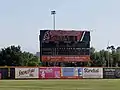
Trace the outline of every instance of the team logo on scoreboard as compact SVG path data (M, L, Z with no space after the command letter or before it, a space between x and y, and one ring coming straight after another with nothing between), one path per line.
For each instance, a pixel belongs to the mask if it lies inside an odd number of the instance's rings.
M44 35L43 40L49 40L50 38L50 31L46 31Z

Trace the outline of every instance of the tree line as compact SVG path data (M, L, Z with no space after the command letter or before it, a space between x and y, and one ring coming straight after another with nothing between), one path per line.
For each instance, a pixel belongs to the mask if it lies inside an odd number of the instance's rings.
M35 55L29 52L23 51L22 51L20 46L10 46L6 48L2 48L0 51L0 66L41 66L42 64L40 60L40 58L39 58ZM96 51L94 47L91 47L90 50L90 59L91 59L89 63L88 61L85 65L84 63L85 66L98 67L119 67L120 65L120 47L115 48L114 46L109 46L105 49L107 50L102 49L104 50Z
M96 51L94 47L91 47L90 50L90 56L91 60L88 64L88 66L92 66L103 67L119 67L120 65L120 47L115 48L114 46L110 46L106 47L106 50L102 49L104 50Z

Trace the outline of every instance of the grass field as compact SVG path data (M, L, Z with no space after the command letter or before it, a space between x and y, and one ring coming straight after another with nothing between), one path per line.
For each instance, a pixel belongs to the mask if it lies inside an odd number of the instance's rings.
M120 80L110 80L90 79L82 80L78 79L80 80L1 80L0 83L0 90L120 90Z

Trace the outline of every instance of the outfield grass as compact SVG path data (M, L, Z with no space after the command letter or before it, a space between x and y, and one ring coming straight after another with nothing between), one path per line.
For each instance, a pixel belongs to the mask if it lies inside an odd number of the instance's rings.
M78 79L80 80L1 80L0 83L0 90L120 90L120 80L103 80L97 79L99 80L95 79L93 80L91 79L87 80L89 79L84 80Z

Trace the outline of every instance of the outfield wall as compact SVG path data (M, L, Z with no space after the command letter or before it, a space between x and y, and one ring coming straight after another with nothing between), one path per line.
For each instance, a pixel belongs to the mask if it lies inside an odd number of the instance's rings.
M120 78L120 68L111 68L103 67L105 68L97 67L0 67L0 79L70 79L68 78L75 79L113 79Z

